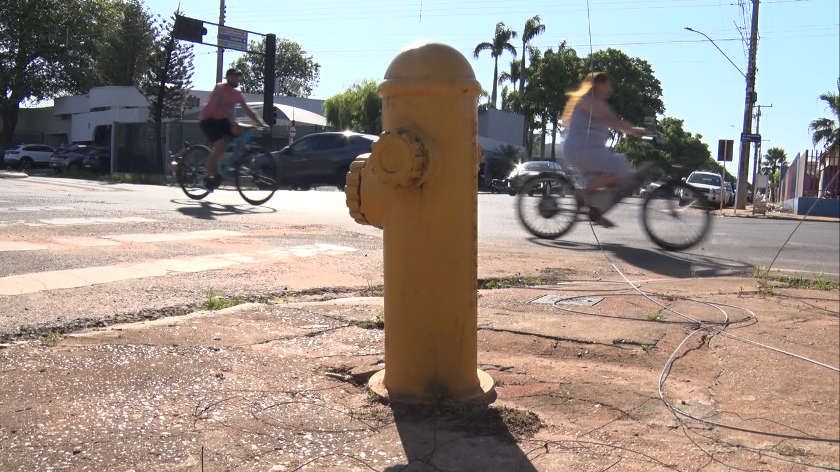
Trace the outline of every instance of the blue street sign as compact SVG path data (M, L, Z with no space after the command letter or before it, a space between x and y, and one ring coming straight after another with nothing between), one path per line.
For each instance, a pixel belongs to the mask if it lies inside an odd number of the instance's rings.
M245 31L223 26L219 26L217 38L217 45L224 48L242 51L247 51L247 44L248 46L247 37L248 33Z

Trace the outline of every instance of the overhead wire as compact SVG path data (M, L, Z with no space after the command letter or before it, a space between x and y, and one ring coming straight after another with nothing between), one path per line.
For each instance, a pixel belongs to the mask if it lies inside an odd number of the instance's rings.
M641 289L639 285L632 282L614 263L601 242L594 227L594 223L590 220L589 225L598 247L611 266L631 288L663 310L672 313L699 326L685 337L673 352L664 366L659 378L658 391L661 400L680 422L685 418L712 426L748 433L789 439L806 440L819 442L840 443L840 438L830 438L801 434L787 434L742 427L724 423L707 418L697 417L666 400L664 385L678 356L687 342L697 334L710 331L720 335L797 359L836 372L840 372L840 368L792 352L736 335L725 330L733 323L741 323L758 319L754 312L746 308L724 303L695 300L721 311L724 322L712 322L702 321L663 304L654 298L652 294ZM724 307L738 309L748 313L748 317L733 322ZM590 61L592 52L591 17L589 11L589 0L587 0L587 17L590 42ZM776 256L782 251L805 218L803 218L782 246ZM805 217L817 206L814 202ZM589 127L591 128L592 117L590 113ZM594 63L590 62L590 67L593 71ZM829 187L837 177L836 174Z

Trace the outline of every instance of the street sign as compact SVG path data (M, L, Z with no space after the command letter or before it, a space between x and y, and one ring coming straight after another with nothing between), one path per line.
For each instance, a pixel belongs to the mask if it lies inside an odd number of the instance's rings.
M223 26L218 26L217 45L224 48L242 51L247 51L247 35L248 35L247 31L237 29Z
M759 134L749 134L743 133L741 136L741 141L743 142L747 141L755 143L757 143L761 142L761 135Z
M295 138L297 134L297 131L295 126L290 126L289 129L289 137L291 138Z
M722 162L730 162L733 160L733 156L734 140L719 140L719 144L718 151L717 161Z

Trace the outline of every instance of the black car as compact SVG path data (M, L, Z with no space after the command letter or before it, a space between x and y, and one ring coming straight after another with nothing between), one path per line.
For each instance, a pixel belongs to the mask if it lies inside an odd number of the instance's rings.
M111 165L111 148L95 148L93 152L87 155L82 161L82 167L87 170L102 174L106 174L110 173Z
M372 143L377 140L378 136L351 132L326 132L307 135L279 151L270 153L277 164L278 177L277 186L305 190L319 186L337 186L340 190L344 188L350 165L359 155L370 153Z
M553 161L528 161L520 164L516 166L507 178L509 182L509 191L510 195L515 195L528 178L538 175L545 172L550 172L563 173L562 167L557 163Z

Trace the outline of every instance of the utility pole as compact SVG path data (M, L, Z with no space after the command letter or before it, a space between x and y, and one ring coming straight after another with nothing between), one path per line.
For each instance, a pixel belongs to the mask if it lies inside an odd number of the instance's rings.
M217 47L217 57L216 78L215 82L218 83L223 80L223 63L224 47ZM220 0L220 8L219 27L224 26L226 13L225 0Z
M757 97L755 90L757 45L758 39L759 0L752 0L752 17L748 68L746 82L744 121L741 142L741 148L739 158L739 169L736 196L736 209L745 209L746 205L748 172L749 168L749 159L750 141L744 139L744 135L751 134L752 125L753 107Z
M758 141L755 148L754 161L753 165L754 169L752 182L753 184L753 198L757 197L756 196L756 187L757 175L759 175L759 169L761 150L761 141ZM756 105L755 108L757 108L756 115L756 134L760 134L760 126L761 108L773 108L772 104L768 106L766 105ZM772 176L770 176L771 181L772 183Z

